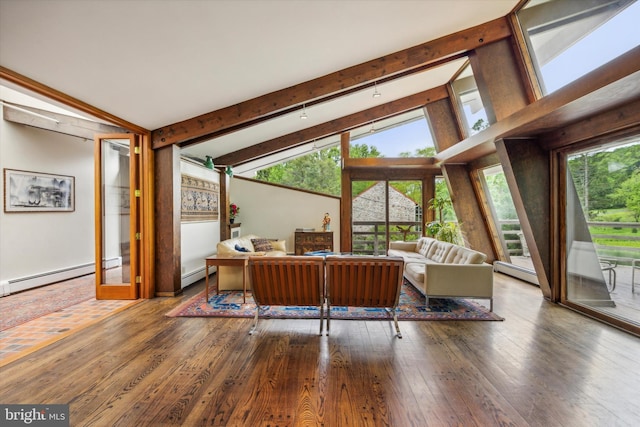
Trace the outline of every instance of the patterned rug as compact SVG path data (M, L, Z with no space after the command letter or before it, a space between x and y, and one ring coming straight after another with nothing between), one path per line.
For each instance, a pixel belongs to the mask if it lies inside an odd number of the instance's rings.
M95 275L88 275L66 281L37 288L13 294L0 298L0 331L8 329L29 321L91 299L95 297Z
M476 302L459 298L431 298L428 308L425 304L425 297L410 284L405 282L401 292L398 314L398 320L483 320L500 321L504 319ZM242 304L242 291L223 291L217 295L213 294L209 295L209 304L205 303L203 292L201 292L165 315L169 317L230 317L253 318L255 314L256 306L249 292L247 295L246 304ZM373 308L343 307L331 307L331 319L367 320L372 319L388 319L388 314L385 309ZM264 309L259 318L284 319L282 318L319 318L319 310L315 307L291 307L269 306Z

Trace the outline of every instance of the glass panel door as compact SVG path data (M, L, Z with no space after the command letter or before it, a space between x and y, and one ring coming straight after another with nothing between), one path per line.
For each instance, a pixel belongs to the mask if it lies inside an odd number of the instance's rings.
M422 185L420 181L352 181L352 252L357 254L378 255L386 255L389 241L396 240L417 240L422 234Z
M352 252L356 254L377 255L381 255L386 254L387 230L386 224L388 219L387 214L387 187L385 181L352 181Z
M566 196L566 300L578 306L636 325L640 325L640 287L638 283L640 262L640 221L640 136L572 153L567 157Z
M389 241L414 241L418 239L422 236L423 218L422 195L422 183L419 181L390 181L388 184L389 206Z
M136 135L125 135L96 136L96 285L96 299L137 299L136 277L138 270L137 255L139 251L136 238L137 220L137 203L136 190L139 186L138 169L135 152Z

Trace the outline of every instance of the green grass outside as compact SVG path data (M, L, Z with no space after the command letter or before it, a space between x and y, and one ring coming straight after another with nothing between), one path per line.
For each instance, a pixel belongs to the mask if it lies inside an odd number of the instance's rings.
M640 225L636 228L634 233L634 228L612 227L597 227L595 226L589 227L591 234L602 234L620 236L625 236L640 237Z
M594 243L599 246L598 251L599 255L604 257L627 258L640 258L640 238L640 224L636 227L615 227L609 226L605 227L597 226L588 227L592 235L603 235L614 236L617 238L603 237L593 237ZM635 220L630 212L624 209L613 209L600 213L591 221L616 222L634 222ZM602 246L616 247L629 249L610 249ZM621 264L627 264L627 262L621 262Z
M608 246L626 247L631 248L640 249L640 241L631 241L619 240L600 238L594 238L593 240L595 244L599 245Z
M636 222L632 212L625 208L619 209L611 209L594 213L591 213L589 221L612 222Z
M625 237L631 237L636 238L640 237L640 225L638 228L604 227L593 226L589 227L591 235L604 235L615 236L618 238L600 237L593 237L593 242L599 245L627 247L631 248L640 249L640 239L625 239Z

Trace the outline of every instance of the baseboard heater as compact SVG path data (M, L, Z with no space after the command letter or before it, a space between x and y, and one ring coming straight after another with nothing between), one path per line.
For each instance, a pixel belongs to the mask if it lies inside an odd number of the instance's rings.
M184 288L204 278L206 274L205 273L205 267L202 267L185 274L181 275L181 288ZM210 269L210 275L214 269Z
M535 285L539 286L538 278L534 271L512 264L500 261L494 261L493 266L494 272L500 272L527 282Z
M0 296L6 296L11 294L29 289L38 287L90 274L95 273L95 262L86 264L60 269L0 282Z

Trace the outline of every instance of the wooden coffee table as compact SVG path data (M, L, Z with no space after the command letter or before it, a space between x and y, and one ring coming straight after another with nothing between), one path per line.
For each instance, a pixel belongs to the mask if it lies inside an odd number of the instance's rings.
M206 270L205 283L205 300L208 304L209 288L209 267L214 266L219 267L223 266L238 267L242 267L243 271L243 303L246 303L247 280L246 278L248 267L248 261L249 257L246 255L233 256L229 255L226 256L222 255L215 255L205 258L205 266ZM219 269L216 273L216 295L219 291Z

